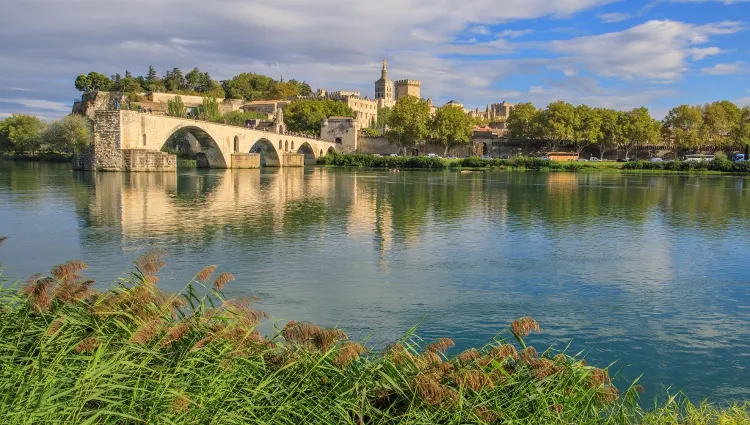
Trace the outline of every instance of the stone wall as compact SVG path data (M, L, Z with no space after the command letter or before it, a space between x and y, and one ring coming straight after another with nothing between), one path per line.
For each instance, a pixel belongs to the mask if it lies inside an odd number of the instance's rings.
M141 172L164 171L176 171L176 155L163 152L143 149L126 149L122 151L123 161L123 171Z
M120 111L96 110L94 116L94 138L93 142L94 150L93 161L91 169L101 171L119 171L123 168L121 145L120 118Z
M359 124L354 118L340 117L331 117L322 121L321 128L321 139L328 141L337 143L336 150L340 153L353 153L358 151L358 142Z
M74 153L72 157L72 166L73 170L78 171L93 171L94 153L93 145L83 152L78 153Z
M201 152L197 152L199 153L196 153L196 167L199 168L211 168L210 165L209 161L205 153Z
M282 157L283 167L304 167L305 163L305 157L303 154L289 153L285 153Z
M247 169L260 168L260 154L256 153L232 153L231 158L231 168L238 169Z

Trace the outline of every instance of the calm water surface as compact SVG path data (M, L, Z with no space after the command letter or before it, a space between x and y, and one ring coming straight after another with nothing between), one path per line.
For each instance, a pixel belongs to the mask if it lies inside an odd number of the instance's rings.
M5 163L0 165L0 234L11 237L0 250L7 276L22 278L69 259L83 259L91 266L88 275L105 286L126 270L130 262L146 249L160 247L170 252L160 283L167 290L178 290L204 265L215 264L239 277L228 289L231 296L258 295L261 307L277 320L307 320L330 326L336 325L376 347L397 338L418 322L422 338L452 337L460 348L484 344L515 318L529 314L540 322L544 332L530 338L538 348L553 344L574 351L585 350L588 361L602 366L617 360L628 378L642 377L651 397L658 394L663 385L686 390L692 398L722 400L750 398L750 178L721 176L659 176L582 173L496 173L343 171L319 169L180 171L176 174L77 173L66 165Z

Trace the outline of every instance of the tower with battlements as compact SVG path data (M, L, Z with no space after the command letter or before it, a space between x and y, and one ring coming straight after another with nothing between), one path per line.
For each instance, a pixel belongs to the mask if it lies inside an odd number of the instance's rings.
M405 79L403 80L399 80L394 82L395 90L395 99L396 101L400 98L404 97L408 95L414 96L421 99L421 81L417 80Z

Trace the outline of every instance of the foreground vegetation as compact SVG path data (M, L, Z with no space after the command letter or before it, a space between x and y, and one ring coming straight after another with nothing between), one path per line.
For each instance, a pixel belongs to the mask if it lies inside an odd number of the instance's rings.
M28 157L45 160L58 160L62 156L69 158L72 153L86 149L92 142L92 132L91 123L86 117L79 115L69 115L51 123L46 123L37 117L23 114L14 114L0 121L0 154L11 155L21 158Z
M139 257L133 269L106 292L92 290L93 282L80 274L88 267L81 261L71 261L53 268L49 276L35 275L22 284L0 284L0 422L9 424L64 423L233 423L468 424L738 424L750 421L750 405L738 405L723 410L707 404L697 406L674 396L649 413L638 406L639 384L614 383L607 370L589 366L581 358L549 350L539 353L523 339L541 328L529 317L516 320L485 347L447 355L454 342L444 338L424 345L412 332L380 353L348 340L344 331L293 321L263 336L257 329L266 314L253 308L253 299L225 300L223 290L235 277L225 272L213 278L216 266L203 267L179 294L167 294L156 288L158 270L165 264L161 253L153 252Z
M491 168L560 171L611 170L658 170L684 172L702 172L709 171L739 173L745 173L750 172L750 162L740 163L734 163L719 154L716 160L703 162L687 162L681 161L654 163L647 161L641 161L625 163L611 162L580 162L576 161L558 162L531 157L516 157L509 159L483 159L479 157L473 157L458 159L451 159L432 157L393 157L387 156L383 157L369 154L338 154L334 153L318 159L318 165L324 165L346 167L381 168L398 169L440 169L463 168L478 169Z

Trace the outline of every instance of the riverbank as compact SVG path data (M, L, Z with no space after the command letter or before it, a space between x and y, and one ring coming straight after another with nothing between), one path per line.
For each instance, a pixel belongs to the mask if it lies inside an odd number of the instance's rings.
M5 160L19 161L36 162L72 162L72 154L47 153L33 155L25 154L5 155L1 156L0 159Z
M297 423L402 424L425 423L458 424L686 424L744 424L750 422L750 404L721 408L705 404L696 406L681 397L669 398L648 412L637 403L644 389L635 382L624 382L603 369L588 365L577 355L527 346L528 335L541 331L539 324L528 316L514 321L486 346L453 354L451 339L440 339L425 344L412 332L382 351L350 341L341 329L327 329L307 323L289 322L262 335L258 331L268 316L254 306L255 299L227 300L223 292L235 277L212 266L201 269L179 294L166 294L156 287L158 270L165 265L163 254L154 252L141 256L123 280L109 290L97 292L83 275L87 265L75 260L53 268L48 276L36 275L24 283L0 282L0 402L2 423L60 422L65 423ZM659 396L658 389L648 389L649 398Z
M582 162L577 161L559 162L527 157L518 157L510 159L485 159L477 157L454 159L431 157L384 157L366 154L330 154L318 159L318 165L341 167L403 169L493 169L526 170L563 171L596 171L641 172L647 171L685 173L693 172L750 173L750 163L735 163L728 161L715 160L710 162L679 162L681 161L655 163L647 161L641 161L624 163L607 161L603 162Z

